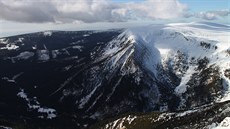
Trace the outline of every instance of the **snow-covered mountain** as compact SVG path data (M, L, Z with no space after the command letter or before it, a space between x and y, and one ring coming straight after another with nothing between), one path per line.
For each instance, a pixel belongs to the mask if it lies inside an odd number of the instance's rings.
M58 31L49 31L3 38L0 41L0 105L2 118L12 121L12 120L20 122L21 117L30 123L45 123L43 128L51 125L55 128L65 127L67 124L69 128L86 128L97 122L126 113L131 113L131 115L123 117L101 126L92 126L92 128L118 128L126 120L126 127L130 128L134 125L140 125L141 118L149 117L153 115L152 121L157 119L161 121L168 120L168 122L177 121L188 115L192 120L192 125L202 122L201 119L194 119L201 114L210 120L196 128L214 127L218 124L210 126L214 122L218 122L229 115L228 107L230 98L230 26L211 23L184 23L182 24L151 25L147 26L120 30L96 31L66 32ZM217 116L206 114L211 111L216 111L220 114L217 121ZM150 128L160 128L158 121L154 121ZM152 112L152 115L134 115L138 112ZM182 122L178 127L197 127ZM13 123L7 125L13 126Z

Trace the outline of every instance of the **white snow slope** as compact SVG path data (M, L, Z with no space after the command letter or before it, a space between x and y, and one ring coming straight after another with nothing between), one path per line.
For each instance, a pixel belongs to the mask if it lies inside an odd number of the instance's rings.
M230 100L230 78L225 76L224 72L228 69L230 69L230 27L226 25L222 25L209 23L176 23L178 24L156 25L152 25L144 27L140 27L128 29L122 34L119 36L121 37L125 35L130 42L127 44L130 46L135 46L135 51L144 66L147 70L152 72L152 76L153 75L157 76L157 65L160 64L164 65L170 60L172 60L172 65L178 62L178 58L175 58L176 54L181 53L185 56L189 68L183 71L178 70L174 71L177 76L181 77L181 81L179 85L174 90L176 95L180 96L187 91L187 84L191 76L195 73L198 66L196 62L192 64L192 60L197 60L205 58L209 60L207 67L212 66L217 66L220 70L220 75L223 81L223 84L225 88L224 94L218 101L223 101ZM105 50L104 56L108 56L120 51L123 44L116 44L116 41L112 41ZM115 60L111 66L116 66L116 60ZM142 50L136 50L140 48ZM120 56L119 53L117 56ZM113 57L118 58L120 57Z

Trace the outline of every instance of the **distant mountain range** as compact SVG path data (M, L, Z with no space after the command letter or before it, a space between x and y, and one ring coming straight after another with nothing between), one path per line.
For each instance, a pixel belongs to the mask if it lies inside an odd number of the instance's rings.
M198 23L184 23L160 25L152 25L127 29L100 31L48 31L1 38L0 41L0 128L27 129L49 128L56 129L100 128L107 129L138 129L142 128L157 129L175 128L179 129L192 128L205 128L209 129L214 128L229 127L230 105L230 26L211 23Z

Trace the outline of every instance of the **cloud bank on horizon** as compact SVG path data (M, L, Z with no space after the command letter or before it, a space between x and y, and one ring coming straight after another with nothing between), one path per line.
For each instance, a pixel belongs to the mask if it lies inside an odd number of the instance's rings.
M146 19L154 20L158 19L162 19L189 18L198 18L208 20L214 20L222 17L226 17L230 15L230 9L215 10L203 12L190 12L188 5L182 3L178 0L148 0L137 2L117 2L110 0L0 0L0 20L11 21L15 22L28 23L77 23L81 22L85 23L104 22L123 22L131 20Z

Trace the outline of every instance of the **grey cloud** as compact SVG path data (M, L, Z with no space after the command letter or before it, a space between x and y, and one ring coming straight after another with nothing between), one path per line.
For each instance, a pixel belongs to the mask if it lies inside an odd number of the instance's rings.
M220 10L216 11L210 11L210 13L214 13L216 15L223 17L230 15L230 10L228 9L224 10Z
M177 0L169 0L165 1L161 0L148 0L141 3L137 3L129 4L130 9L134 11L135 15L142 18L159 19L170 19L180 17L184 14L183 13L187 11L187 7L186 5L181 3Z
M117 3L110 0L49 0L51 1L45 0L0 0L0 20L6 20L20 22L24 22L28 23L33 22L37 23L44 22L56 22L58 23L75 22L77 21L90 23L95 22L120 22L138 18L161 19L168 19L177 17L181 15L184 10L185 6L177 0L167 0L167 2L163 2L160 0L147 0L143 2L139 3ZM178 8L175 10L173 7Z
M45 22L54 22L55 20L53 16L58 14L56 13L58 13L56 9L48 2L26 2L25 4L19 5L12 5L6 4L2 1L0 1L0 19L9 20L9 21L26 22L36 22L40 23Z
M196 18L201 18L207 20L213 20L217 19L217 15L213 13L207 12L200 12L196 14L195 15Z
M151 20L160 19L171 19L180 17L186 18L193 17L205 19L210 20L216 19L220 17L224 17L229 15L229 10L225 10L204 12L197 13L193 14L188 11L186 5L179 2L179 0L169 0L165 1L161 0L146 0L142 2L137 3L133 2L125 3L117 3L111 0L0 0L0 20L4 20L11 21L29 23L41 23L45 22L60 23L87 22L85 23L102 22L122 22L130 20L141 19L153 19Z
M229 16L230 12L230 10L226 10L228 9L224 10L220 10L214 11L201 12L194 14L194 17L203 19L208 20L213 20L217 19L221 17L224 17Z
M52 1L44 0L0 0L0 19L4 20L20 22L31 23L53 22L57 22L64 23L69 22L80 21L89 23L96 22L107 22L126 21L128 17L126 13L129 11L125 9L120 5L110 1L111 0L74 0L76 1L70 0L50 0Z
M87 9L84 11L71 11L59 10L60 13L59 14L56 18L56 20L63 22L80 21L89 23L98 22L120 22L128 20L127 18L127 14L122 15L121 13L120 15L119 8L120 10L119 6L114 5L110 5L104 6L98 5L101 6L96 9L92 9L91 7L84 7Z

